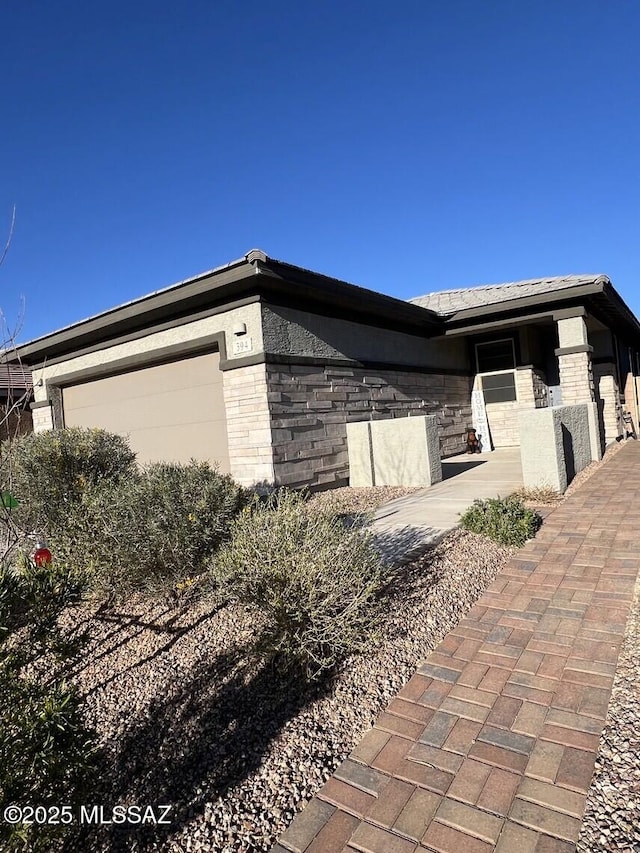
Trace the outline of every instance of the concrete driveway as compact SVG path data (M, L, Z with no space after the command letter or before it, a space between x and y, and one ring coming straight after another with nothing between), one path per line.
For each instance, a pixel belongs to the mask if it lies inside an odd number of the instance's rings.
M474 455L463 454L442 460L443 481L437 484L388 503L379 508L374 516L373 529L380 548L387 558L402 561L440 539L443 534L457 525L461 514L471 505L475 498L504 497L523 486L520 447L515 447Z

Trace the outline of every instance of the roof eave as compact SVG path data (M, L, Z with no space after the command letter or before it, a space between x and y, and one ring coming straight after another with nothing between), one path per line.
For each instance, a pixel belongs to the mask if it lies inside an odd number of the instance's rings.
M435 332L441 330L444 320L432 310L353 284L280 261L268 258L257 262L257 269L274 282L279 282L279 286L264 284L263 291L276 290L300 300L314 301L362 315L368 314L391 318L428 332Z
M188 322L190 316L205 308L213 308L247 296L277 296L294 301L322 307L328 313L338 309L360 318L368 316L391 319L399 324L431 334L442 329L442 319L432 311L346 282L271 259L261 252L252 250L242 259L124 304L16 347L14 359L30 365L38 364L46 358L58 358L89 346L107 342L113 338L156 325L170 319L180 319Z
M625 326L629 327L636 335L640 336L640 322L626 304L622 298L615 289L610 281L606 281L602 293L615 313L620 319Z
M586 297L603 292L606 285L611 283L607 277L601 276L594 282L547 293L507 300L501 302L469 308L458 311L443 318L446 326L462 324L480 317L488 317L505 314L516 313L552 304L556 304Z
M131 329L144 327L189 310L196 311L198 307L206 302L210 304L227 299L233 294L237 294L250 289L250 281L255 278L255 268L244 259L240 262L235 262L124 304L15 347L15 358L29 364L40 361L45 355L57 355L80 348L88 343L96 343L108 339Z

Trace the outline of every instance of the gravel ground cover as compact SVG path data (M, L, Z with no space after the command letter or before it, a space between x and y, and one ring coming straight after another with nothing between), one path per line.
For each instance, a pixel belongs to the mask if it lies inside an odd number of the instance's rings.
M366 515L373 512L387 502L421 490L417 487L399 487L385 486L363 487L351 487L347 486L312 494L309 499L309 506L314 507L340 515Z
M514 552L469 533L456 531L420 559L406 566L390 595L386 631L367 655L351 657L334 679L309 688L296 681L289 681L254 659L250 651L262 628L242 607L217 606L211 601L179 609L132 600L124 607L113 611L85 605L77 628L89 630L92 642L73 678L87 698L89 717L99 731L105 754L101 788L91 794L95 803L173 804L172 825L124 836L114 826L79 837L69 849L113 850L214 851L232 853L267 850L350 751L413 672L416 665L464 615Z
M624 851L628 853L640 851L640 582L639 575L634 601L627 625L625 641L619 657L606 723L600 742L593 780L589 793L577 853L591 853L595 851Z
M408 564L390 602L386 633L368 655L350 658L335 678L310 688L287 680L256 659L252 652L262 628L244 608L209 601L153 604L138 598L115 610L88 604L73 618L77 628L89 630L91 644L73 678L87 698L89 717L99 732L104 751L102 783L89 799L102 803L173 803L171 826L122 835L117 827L104 828L72 841L69 850L210 851L238 853L266 851L360 739L376 717L415 670L416 665L462 617L514 552L469 533L456 530L420 559ZM640 705L639 698L640 604L636 601L620 663L578 849L579 853L610 850L640 851ZM416 490L381 486L375 489L340 489L311 496L310 501L344 515L370 513L383 503ZM602 463L595 463L577 476L568 493L579 487ZM623 445L614 445L605 455L605 461Z

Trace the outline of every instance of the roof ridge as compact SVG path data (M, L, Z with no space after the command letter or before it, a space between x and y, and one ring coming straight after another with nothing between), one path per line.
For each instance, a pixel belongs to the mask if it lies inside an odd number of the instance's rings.
M435 291L431 291L423 296L430 296L449 293L457 293L466 292L472 290L484 290L509 286L511 287L528 285L545 282L566 281L577 279L589 278L595 280L602 277L606 277L604 273L573 273L557 276L547 276L511 281L497 282L489 284L473 285L462 287L451 288Z

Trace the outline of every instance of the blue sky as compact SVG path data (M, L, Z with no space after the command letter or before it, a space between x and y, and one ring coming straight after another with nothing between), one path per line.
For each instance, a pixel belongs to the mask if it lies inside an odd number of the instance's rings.
M234 259L256 246L275 257L403 298L438 289L577 272L606 272L635 313L640 315L640 50L640 4L634 0L541 0L532 4L507 0L425 0L406 2L187 0L183 2L34 0L5 5L2 13L0 175L0 235L8 229L13 204L18 209L14 238L0 274L0 306L10 322L25 300L24 341Z

